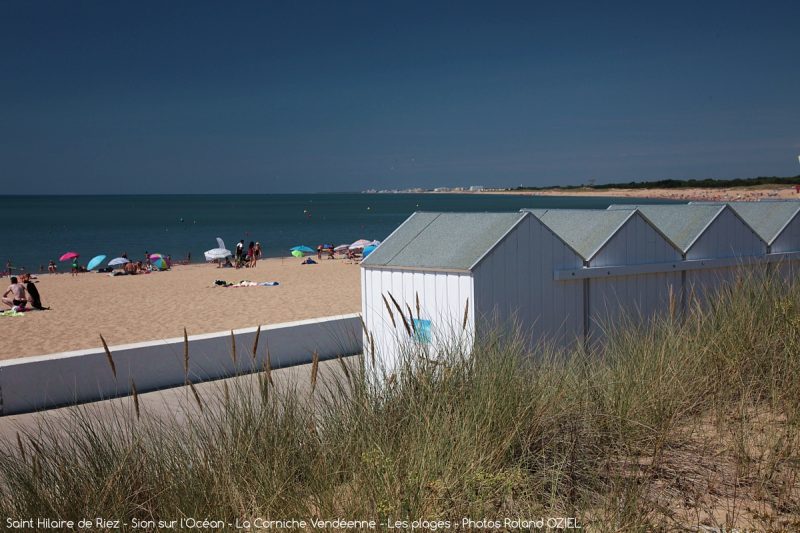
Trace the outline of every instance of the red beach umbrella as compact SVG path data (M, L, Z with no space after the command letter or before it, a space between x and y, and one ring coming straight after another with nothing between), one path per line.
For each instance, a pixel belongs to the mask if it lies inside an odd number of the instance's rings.
M67 261L74 258L79 257L79 254L75 252L70 251L65 253L60 257L59 261L64 262L62 261Z

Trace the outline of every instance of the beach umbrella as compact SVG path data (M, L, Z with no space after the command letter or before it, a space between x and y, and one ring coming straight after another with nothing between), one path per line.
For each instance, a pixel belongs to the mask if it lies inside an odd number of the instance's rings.
M164 258L163 257L162 254L159 253L149 254L149 258L152 262L153 261Z
M316 251L315 250L307 246L301 245L300 246L296 246L290 249L291 252L298 251L304 253L313 253Z
M343 252L348 250L350 245L348 244L343 244L334 248L334 251L337 252Z
M122 257L118 257L109 261L108 265L113 267L116 266L120 266L130 262L128 259Z
M365 258L373 252L377 247L378 246L373 245L369 245L364 248L362 253L362 257Z
M166 270L167 268L167 264L165 260L161 257L160 256L154 259L152 255L150 256L151 260L151 265L156 268L160 270Z
M60 262L71 260L71 259L79 257L79 254L75 252L70 251L63 254L59 259Z
M205 259L208 261L212 261L224 259L232 256L232 252L230 250L226 249L224 241L218 237L216 239L218 247L204 252Z
M98 255L91 259L87 265L87 270L92 270L99 266L106 258L106 255Z
M205 259L208 261L212 261L224 259L232 256L232 251L222 248L216 248L204 252Z
M300 250L292 250L291 253L292 256L297 257L302 257L304 256L304 252Z
M370 245L371 243L372 242L364 239L360 239L350 245L349 248L351 250L362 249L366 246Z

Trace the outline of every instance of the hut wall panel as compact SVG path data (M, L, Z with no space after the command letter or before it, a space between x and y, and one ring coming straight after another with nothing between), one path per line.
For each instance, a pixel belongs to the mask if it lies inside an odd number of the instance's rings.
M771 253L781 253L796 252L800 251L800 213L794 218L774 241L770 249ZM783 276L787 279L794 279L800 275L800 260L793 260L779 263L776 268L779 268Z
M774 241L771 247L771 253L783 253L800 251L800 213L794 217L794 218Z
M399 313L389 295L393 296L401 308L407 324L411 327L410 318L420 318L431 321L431 343L425 346L433 353L438 346L454 343L453 334L464 338L473 331L474 315L471 302L468 316L467 333L462 332L463 312L468 300L474 300L472 292L472 277L467 274L404 270L394 270L362 268L362 312L367 330L375 337L376 353L388 370L394 367L402 350L415 341L408 335ZM388 301L395 320L395 327L384 302L383 297ZM365 341L366 350L370 350L368 337ZM417 309L417 295L420 303L419 316ZM413 316L409 317L409 307Z
M681 292L681 274L677 272L596 278L590 281L589 308L592 340L602 340L604 328L625 316L636 322L648 319L658 313L668 312L672 301L677 307ZM606 244L590 262L590 266L605 266L630 265L679 261L682 255L649 224L640 216L633 216Z
M583 317L582 310L583 294L581 281L560 282L553 279L554 269L579 268L583 261L547 229L543 224L532 216L525 220L478 265L473 273L475 281L475 309L479 331L495 328L517 327L533 342L553 340L562 346L568 346L577 338L582 338Z
M693 260L734 257L760 256L766 254L766 245L759 236L735 215L731 209L725 209L697 240L687 253L687 259ZM686 276L687 294L692 295L703 303L707 302L720 288L733 282L742 272L743 266L695 271L689 271Z
M687 259L702 259L764 255L766 251L765 243L743 222L728 208L723 211L697 240L687 253Z

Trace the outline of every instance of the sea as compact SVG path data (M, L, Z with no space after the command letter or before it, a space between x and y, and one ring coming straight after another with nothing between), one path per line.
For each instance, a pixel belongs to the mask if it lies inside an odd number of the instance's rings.
M67 251L79 252L82 265L97 255L107 255L106 261L126 253L131 260L144 259L145 253L170 255L174 261L191 257L191 262L203 262L203 251L217 247L216 237L222 238L227 248L232 250L240 239L260 242L267 257L289 256L289 249L300 244L314 248L320 244L340 245L361 239L383 240L414 211L485 212L507 212L527 208L576 208L605 209L610 203L666 203L662 201L622 198L531 196L488 194L382 194L337 193L327 194L76 196L0 196L0 271L9 262L15 267L38 272Z

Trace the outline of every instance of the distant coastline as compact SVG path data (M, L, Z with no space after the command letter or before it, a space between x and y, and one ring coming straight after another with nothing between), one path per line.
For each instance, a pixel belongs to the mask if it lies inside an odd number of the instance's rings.
M361 192L369 194L390 194L395 193L416 194L480 194L503 195L580 197L617 197L685 201L747 201L800 199L800 175L792 177L763 177L744 179L716 180L663 180L651 182L638 182L576 186L530 187L521 186L516 188L488 188L481 186L457 187L439 187L431 189L415 188L396 190L366 190Z

